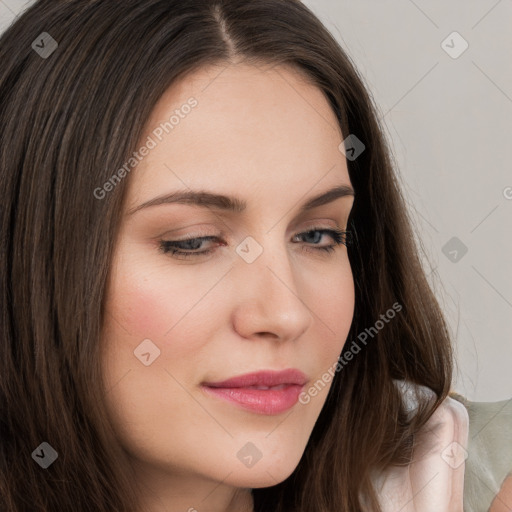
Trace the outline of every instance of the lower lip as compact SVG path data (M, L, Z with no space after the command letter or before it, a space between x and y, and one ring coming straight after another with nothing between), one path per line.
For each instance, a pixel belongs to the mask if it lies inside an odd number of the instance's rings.
M233 403L243 408L260 414L273 415L279 414L289 409L295 405L304 386L291 384L279 389L270 389L266 390L247 388L217 388L206 386L202 386L207 392L225 400Z

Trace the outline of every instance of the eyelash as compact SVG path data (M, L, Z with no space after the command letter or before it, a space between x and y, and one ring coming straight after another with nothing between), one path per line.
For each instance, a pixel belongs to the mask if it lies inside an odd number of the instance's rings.
M206 255L212 253L214 249L209 249L197 252L192 252L182 251L176 248L175 246L180 244L201 241L206 241L218 239L216 236L206 236L202 237L192 237L174 241L162 240L159 241L160 250L165 254L169 254L173 257L179 256L179 259L186 259ZM351 241L350 234L352 233L349 231L335 229L313 228L298 234L296 236L302 236L317 232L324 234L328 234L334 239L335 243L329 246L312 248L315 251L322 251L326 253L332 253L338 246L342 245L349 246Z

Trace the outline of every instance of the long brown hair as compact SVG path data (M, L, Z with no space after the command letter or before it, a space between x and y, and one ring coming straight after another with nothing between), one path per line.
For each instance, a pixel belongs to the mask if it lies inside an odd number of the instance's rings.
M447 327L420 263L411 223L374 105L352 61L312 12L297 0L126 0L122 2L93 0L39 1L25 11L0 38L0 120L2 131L0 148L1 218L0 285L1 292L0 375L0 509L8 511L138 511L137 494L124 453L106 417L99 345L105 288L129 175L100 201L92 191L106 183L135 150L147 118L161 95L177 78L205 66L244 61L294 66L324 93L337 117L344 137L353 134L366 145L359 157L346 161L356 195L349 226L355 236L348 250L356 288L355 312L346 346L363 332L373 334L364 348L334 376L334 381L299 465L289 478L275 486L253 490L256 512L325 512L379 510L371 479L372 471L410 461L413 437L449 393L452 375L452 351ZM417 411L409 417L393 379L404 379L433 389L436 400L421 399ZM59 454L57 460L45 470L36 464L33 452L45 441ZM396 302L401 311L380 330L374 325Z

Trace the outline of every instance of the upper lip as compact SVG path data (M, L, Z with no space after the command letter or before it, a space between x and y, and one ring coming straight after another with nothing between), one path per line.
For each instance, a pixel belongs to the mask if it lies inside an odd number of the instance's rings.
M307 376L302 371L293 368L280 371L269 370L258 371L237 376L222 381L212 382L204 382L203 385L211 387L236 388L255 386L263 386L270 387L285 384L304 385L308 380Z

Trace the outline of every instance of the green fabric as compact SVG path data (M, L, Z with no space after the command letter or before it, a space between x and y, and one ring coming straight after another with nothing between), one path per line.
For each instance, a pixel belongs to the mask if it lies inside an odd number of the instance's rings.
M464 512L487 512L507 476L512 473L512 399L496 402L473 402L456 393L450 393L450 397L462 403L468 411L469 421L468 457L466 461L464 483Z

